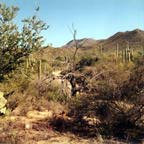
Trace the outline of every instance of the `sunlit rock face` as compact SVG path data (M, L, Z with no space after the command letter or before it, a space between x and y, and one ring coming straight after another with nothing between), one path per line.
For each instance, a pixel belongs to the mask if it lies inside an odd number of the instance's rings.
M55 88L60 89L63 94L69 97L71 96L72 86L70 82L61 75L61 71L54 71L52 72L53 78L50 83L51 86Z
M1 114L5 114L6 113L6 109L5 104L6 106L7 101L4 97L4 93L2 92L0 92L0 112Z

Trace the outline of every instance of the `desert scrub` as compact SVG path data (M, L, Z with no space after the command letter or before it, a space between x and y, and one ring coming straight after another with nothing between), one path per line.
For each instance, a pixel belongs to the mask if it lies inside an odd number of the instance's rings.
M84 57L82 58L81 59L79 62L78 61L74 67L74 70L81 70L86 66L92 66L100 59L96 57L93 58L89 57Z
M57 87L52 87L51 85L51 88L49 87L46 95L44 96L50 101L61 102L65 102L64 103L68 100L68 96L63 93L62 90Z

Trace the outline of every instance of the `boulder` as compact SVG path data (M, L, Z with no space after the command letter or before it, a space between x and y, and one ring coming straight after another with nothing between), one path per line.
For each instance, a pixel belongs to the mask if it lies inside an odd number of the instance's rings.
M5 114L6 113L6 109L5 104L6 106L7 101L4 97L4 93L2 92L0 92L0 112L1 114Z
M34 110L32 111L27 112L26 116L31 119L42 120L48 118L46 119L50 118L49 119L53 117L53 112L51 110L47 111L49 110L41 111Z

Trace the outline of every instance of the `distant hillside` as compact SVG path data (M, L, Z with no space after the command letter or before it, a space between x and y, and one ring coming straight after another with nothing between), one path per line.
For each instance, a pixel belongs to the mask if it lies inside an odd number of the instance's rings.
M77 40L78 46L81 48L88 48L98 44L98 41L94 39L90 38L83 38L85 39L81 39ZM71 48L75 46L75 44L73 40L69 41L66 45L62 46L65 48Z
M144 45L144 31L139 29L136 29L132 31L120 32L119 32L108 38L103 40L98 40L87 38L82 39L78 40L77 41L78 44L80 48L85 48L85 49L89 48L93 48L96 47L101 46L105 49L113 48L116 47L117 44L119 44L121 48L126 46L129 42L129 45L135 47L139 47ZM74 42L73 40L69 42L65 45L62 47L69 48L74 47Z
M129 45L134 47L137 46L142 46L144 43L144 31L137 29L136 29L132 31L120 32L117 33L107 39L100 42L98 43L102 45L103 45L104 48L112 48L116 46L117 43L118 45L119 43L120 47L125 47L129 42Z

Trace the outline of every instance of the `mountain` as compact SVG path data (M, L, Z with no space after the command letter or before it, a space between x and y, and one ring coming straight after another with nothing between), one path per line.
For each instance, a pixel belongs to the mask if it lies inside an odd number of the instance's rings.
M84 48L89 48L93 46L93 45L97 45L98 43L98 41L94 39L90 38L85 38L77 40L76 40L79 47ZM71 40L71 41L67 43L67 44L62 47L66 48L71 48L75 46L75 44L74 40Z
M144 44L144 31L143 31L139 29L136 29L132 31L120 32L117 33L107 39L106 39L98 43L102 45L103 45L104 48L110 48L110 47L112 48L116 46L118 44L122 47L126 46L129 42L129 45L134 46L139 45L137 46L142 45Z
M108 38L103 40L97 40L89 38L85 38L83 39L77 40L78 46L81 48L86 48L84 49L91 48L102 46L104 48L102 49L107 49L116 47L117 43L118 45L119 43L120 47L124 47L129 43L130 46L140 46L144 45L144 31L139 29L136 29L132 31L120 32L119 32ZM65 45L62 47L69 48L74 47L75 45L73 40L69 42Z

